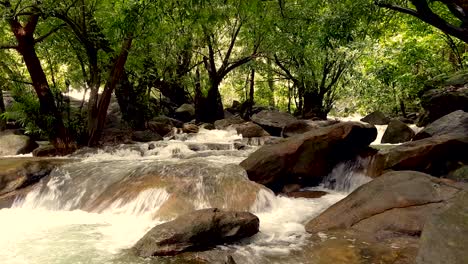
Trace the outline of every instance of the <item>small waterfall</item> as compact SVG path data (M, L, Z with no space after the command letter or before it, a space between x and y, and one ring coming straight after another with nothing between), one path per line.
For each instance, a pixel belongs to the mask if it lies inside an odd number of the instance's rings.
M355 160L349 161L342 163L338 164L327 177L325 177L322 184L324 188L335 190L335 191L349 193L353 191L364 184L369 182L373 179L367 176L366 176L365 172L370 162L370 158L358 158Z

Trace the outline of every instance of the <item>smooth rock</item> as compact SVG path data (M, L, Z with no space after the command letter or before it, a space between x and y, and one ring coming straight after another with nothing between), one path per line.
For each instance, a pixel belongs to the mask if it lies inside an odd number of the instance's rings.
M385 143L396 144L411 141L415 134L415 132L409 127L404 123L397 119L392 119L388 125L388 126L382 138L382 139L381 143Z
M390 120L386 115L379 111L376 111L372 113L361 119L360 121L368 123L374 125L387 125L390 121Z
M458 110L442 117L430 124L417 134L414 138L414 140L418 140L430 137L452 134L468 135L468 113L461 110Z
M370 144L376 137L377 133L376 128L372 125L354 122L347 122L317 129L308 133L287 139L283 142L277 144L264 146L252 154L245 160L241 164L246 170L251 180L267 186L277 192L281 191L284 185L290 184L311 185L318 184L324 176L328 175L337 164L343 161L353 158Z
M26 154L31 152L39 146L36 142L32 140L29 136L16 134L14 131L7 131L0 132L0 156L6 156L13 155Z
M446 87L448 88L434 89L430 90L424 93L424 94L421 98L421 106L425 109L425 113L421 116L418 122L418 126L422 127L427 125L446 115L458 110L462 110L468 113L468 88L464 87L455 88L451 87Z
M232 128L236 130L238 134L242 135L243 138L254 138L269 137L270 135L269 133L265 131L262 127L254 123L250 122L244 122L246 123L238 124L234 124L230 126Z
M132 134L132 139L133 141L142 142L146 142L159 141L164 139L157 133L150 130L146 130L144 131L134 131Z
M468 192L465 191L460 193L448 209L433 216L426 222L421 237L421 243L417 259L417 264L439 264L443 263L452 264L464 264L468 263L468 253L467 249L468 241Z
M313 233L337 229L352 229L360 232L372 234L377 237L383 238L398 235L407 235L412 236L420 234L428 218L436 213L441 212L459 192L463 190L463 186L446 180L439 179L423 173L411 171L400 171L387 173L362 186L345 198L328 209L320 215L306 224L306 232Z
M193 105L189 104L184 104L175 110L175 117L180 120L186 122L188 122L194 119L195 117L195 108Z
M265 129L270 135L275 136L281 136L283 128L298 120L293 116L291 114L277 111L267 110L263 110L251 116L251 120Z
M209 249L215 246L234 242L243 238L251 237L259 231L259 219L254 215L248 212L234 212L217 209L203 209L183 215L172 221L157 226L152 229L141 239L136 244L133 248L136 254L143 257L173 255L179 254L188 251L200 251Z

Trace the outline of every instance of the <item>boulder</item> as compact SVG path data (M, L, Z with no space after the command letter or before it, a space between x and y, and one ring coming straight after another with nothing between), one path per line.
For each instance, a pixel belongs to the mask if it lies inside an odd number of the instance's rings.
M152 118L152 121L165 124L167 125L171 125L173 127L182 128L184 122L180 121L176 119L172 118L162 115L160 116L159 116Z
M468 192L465 191L460 193L449 208L440 213L433 216L426 222L421 236L420 247L416 263L421 264L438 264L442 263L459 264L463 264L468 263L468 252L466 249L468 242Z
M376 138L377 132L376 128L372 125L354 122L347 122L317 129L310 132L287 139L282 142L277 144L264 146L252 154L245 160L241 164L247 171L250 180L266 185L276 191L281 191L284 185L297 183L303 185L313 185L321 182L322 178L330 173L333 168L340 162L353 158L370 144Z
M411 170L423 172L435 176L445 176L454 170L458 169L461 165L468 163L468 135L464 136L456 135L443 135L405 143L395 147L381 150L375 155L367 174L372 177L377 177L387 170Z
M39 180L48 175L52 170L58 166L71 162L71 160L63 159L53 159L31 158L2 158L0 161L0 196L31 185L38 182Z
M156 121L152 121L148 122L147 126L149 130L160 135L165 135L169 133L173 130L174 126L170 124L165 123Z
M215 128L221 130L227 129L229 126L239 124L245 123L245 120L238 116L233 116L231 117L215 121L214 124Z
M388 125L387 129L386 129L381 141L381 143L387 143L394 144L401 143L409 141L414 137L415 133L411 128L401 121L397 119L392 119Z
M303 134L317 128L324 127L332 125L339 123L339 121L337 120L314 121L308 120L299 120L297 121L292 123L284 127L283 131L282 132L282 136L286 138L288 137L292 137L298 135Z
M146 142L159 141L164 139L157 133L150 130L145 130L143 131L134 131L132 134L132 139L133 141L142 142Z
M254 215L248 212L234 212L215 209L203 209L183 215L172 221L157 226L153 228L141 239L137 242L133 248L134 252L139 256L143 257L175 255L188 251L202 251L216 246L234 242L255 235L259 230L259 219Z
M442 117L430 124L417 134L414 138L414 140L418 140L430 137L443 135L452 134L468 135L468 112L462 111L463 110L458 110Z
M197 125L189 123L187 123L183 125L182 130L185 133L191 134L198 133L199 131L199 127Z
M56 149L53 145L48 144L48 145L39 146L38 148L34 149L34 151L32 153L34 157L51 157L56 156L59 154Z
M233 128L237 131L237 133L243 136L243 138L256 138L267 137L271 135L267 132L260 126L254 123L250 122L244 122L246 123L230 125L232 126L229 126Z
M106 167L99 163L78 163L68 164L66 168L72 176L68 185L74 188L61 191L49 190L55 194L58 200L66 206L67 201L80 197L71 210L81 210L100 213L111 207L119 207L135 200L140 195L146 195L149 204L140 208L157 219L164 220L171 220L179 216L200 208L213 207L236 211L249 211L256 203L259 192L271 193L271 191L261 185L248 180L245 170L237 165L223 165L207 163L205 159L191 159L187 161L170 161L145 163L130 161L108 161ZM109 169L115 167L118 172L114 177L102 177ZM81 196L79 195L97 184L101 187ZM40 184L43 184L44 192L48 190L46 181ZM84 170L88 173L80 173Z
M455 88L453 87L446 87L448 88L434 89L430 90L424 93L424 94L421 98L421 106L425 109L425 113L421 116L418 122L418 126L423 127L446 115L458 110L462 110L468 113L468 88L464 87Z
M385 125L389 124L390 120L386 115L379 111L376 111L372 113L361 119L360 121L368 123L374 125Z
M281 136L283 128L298 120L293 116L291 114L277 111L267 110L263 110L251 116L251 120L265 129L270 135L275 136Z
M294 191L292 192L288 192L284 194L285 196L293 198L302 198L311 199L320 198L328 194L327 192L323 191Z
M307 223L306 228L307 232L314 233L336 229L351 229L383 238L396 235L419 235L429 217L445 209L453 197L462 190L462 186L446 180L439 179L423 173L411 171L401 171L397 172L390 172L360 187L348 196L328 209L316 218Z
M6 156L13 155L26 154L31 152L38 147L38 144L28 136L24 135L17 134L13 131L5 131L0 133L0 156Z
M184 104L175 110L175 117L180 120L184 122L188 122L194 119L195 117L195 108L193 105L189 104Z
M109 145L130 144L133 142L132 139L132 131L128 129L112 128L107 128L103 130L101 137L99 141L99 144L108 146Z

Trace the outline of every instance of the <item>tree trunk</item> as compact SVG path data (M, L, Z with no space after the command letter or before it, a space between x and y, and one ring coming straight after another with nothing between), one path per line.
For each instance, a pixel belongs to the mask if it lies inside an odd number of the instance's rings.
M98 103L97 115L97 119L93 126L90 130L88 144L89 146L93 146L97 145L101 135L104 128L107 115L107 111L109 106L112 94L115 88L119 82L122 78L124 71L124 69L133 40L133 35L129 34L129 36L123 41L121 51L114 64L107 81L104 90Z
M328 112L323 105L323 100L324 98L322 94L308 91L304 93L304 99L303 118L317 118L325 120L327 117Z
M39 59L37 56L34 45L34 40L32 34L28 35L19 33L15 33L18 43L18 52L21 54L26 65L39 100L41 113L45 118L39 122L43 129L48 128L50 140L57 150L59 154L68 154L76 149L76 145L70 137L68 131L65 126L60 112L57 107L52 93L48 84L47 79ZM47 117L52 117L52 124L48 125Z
M6 111L3 96L3 92L1 88L0 89L0 115L1 115ZM0 131L4 131L6 128L6 120L0 117Z
M211 83L210 87L206 96L201 95L201 90L199 97L195 106L196 110L196 117L198 122L212 123L217 120L224 118L224 111L222 103L221 96L219 92L219 82L215 80L211 80L210 83Z
M272 63L270 59L267 60L268 65L267 74L267 81L270 92L269 101L269 105L273 107L275 107L275 94L274 96L275 87L273 77L273 72L272 67L273 67Z

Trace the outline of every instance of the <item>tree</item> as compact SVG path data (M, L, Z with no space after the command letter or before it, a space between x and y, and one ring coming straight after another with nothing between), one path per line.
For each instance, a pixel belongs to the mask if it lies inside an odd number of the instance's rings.
M39 123L43 129L50 132L50 139L53 144L59 153L66 154L72 151L76 148L75 142L71 139L67 129L64 124L61 114L57 106L49 85L48 81L36 52L35 45L43 41L49 36L61 28L62 25L57 26L44 35L36 38L35 34L37 27L42 15L40 8L36 3L25 3L19 2L14 5L9 1L2 1L0 3L3 8L5 22L7 22L16 41L16 44L10 45L4 45L0 47L2 49L14 49L21 55L27 68L34 88L38 97L43 120Z
M408 0L398 1L376 0L376 4L379 6L402 13L411 15L439 29L447 34L455 37L467 43L468 43L468 2L464 0ZM409 4L413 6L412 8Z

